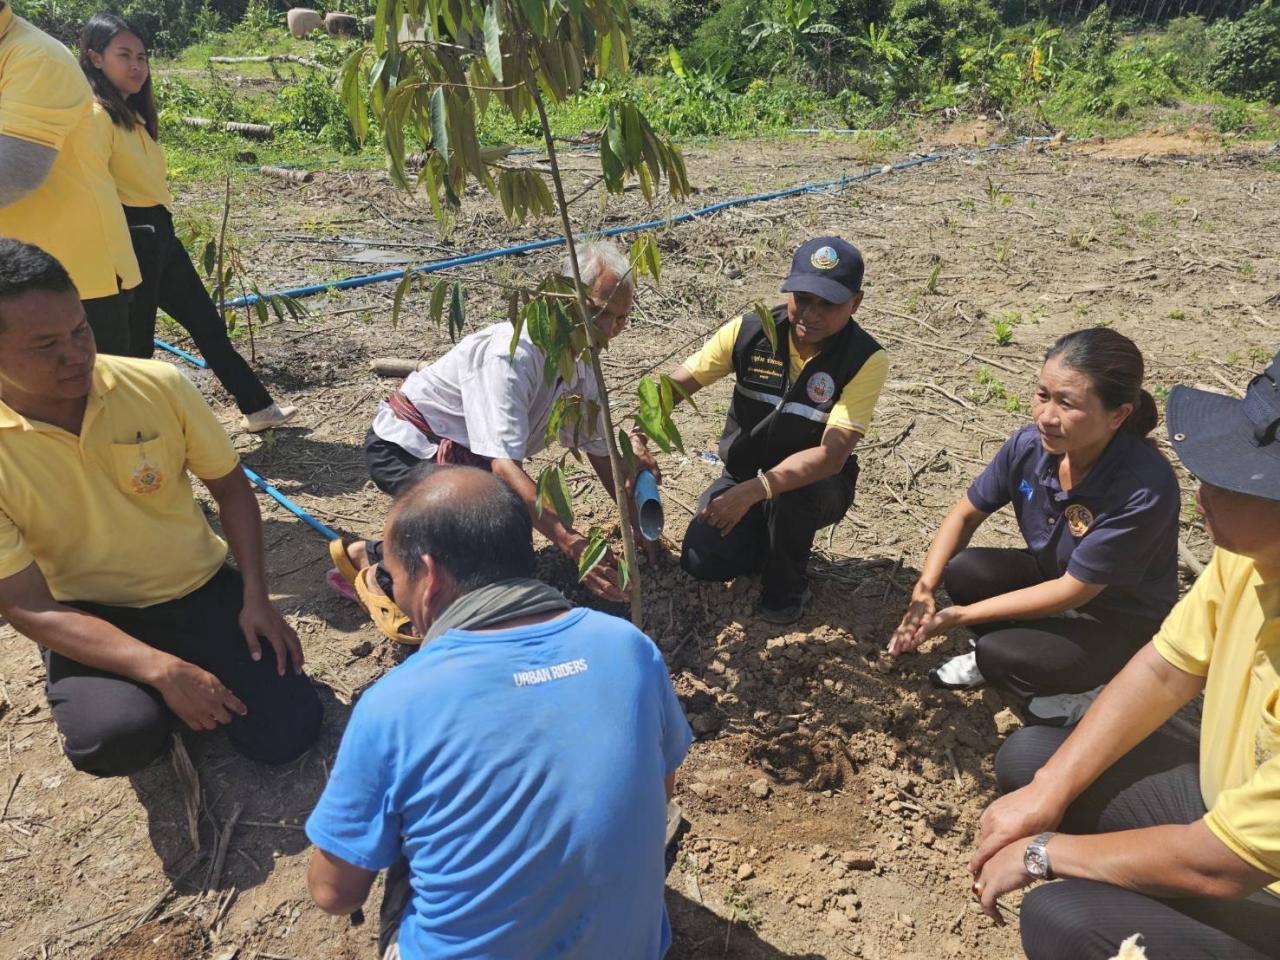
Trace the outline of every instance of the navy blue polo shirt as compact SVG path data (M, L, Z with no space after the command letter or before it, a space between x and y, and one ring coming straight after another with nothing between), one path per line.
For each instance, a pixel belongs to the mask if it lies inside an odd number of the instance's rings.
M990 514L1012 501L1020 530L1046 581L1068 573L1082 582L1107 585L1105 590L1085 607L1088 612L1114 612L1162 620L1177 600L1177 545L1180 492L1172 466L1158 451L1130 431L1118 431L1081 485L1065 492L1058 481L1060 457L1045 450L1034 424L1015 432L970 487L966 495L976 509Z

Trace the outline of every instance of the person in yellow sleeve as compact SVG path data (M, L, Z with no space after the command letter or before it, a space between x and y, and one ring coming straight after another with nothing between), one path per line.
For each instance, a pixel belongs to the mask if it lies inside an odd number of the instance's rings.
M227 328L174 229L164 152L158 142L158 118L152 88L147 49L135 30L122 17L101 12L89 18L79 37L79 63L94 93L93 120L96 143L112 175L130 232L142 279L130 302L130 356L152 357L157 311L161 308L189 332L212 372L232 395L243 416L243 427L253 433L284 425L296 414L296 407L276 404L259 378L230 342Z
M703 493L682 545L682 567L697 579L725 581L760 571L763 585L758 615L768 622L783 624L797 621L810 597L806 568L816 531L841 519L852 504L858 469L854 448L867 431L888 371L887 354L853 318L862 300L863 258L855 247L837 236L808 240L795 251L790 274L782 286L788 301L771 310L777 343L776 350L760 317L750 312L725 323L703 347L670 375L683 391L690 395L733 372L734 392L718 451L725 470Z
M6 3L0 0L0 237L11 237L42 247L62 263L72 278L101 353L126 354L129 350L128 299L124 292L138 286L141 277L129 237L129 231L108 169L93 145L90 90L73 57L60 43L15 14Z
M303 670L303 653L297 636L268 598L260 513L232 445L193 385L172 365L158 361L98 355L74 287L62 265L38 247L0 238L0 607L0 615L39 645L47 671L47 695L66 755L77 769L101 776L126 775L146 766L167 749L175 719L198 731L225 726L233 747L253 760L286 763L308 748L318 735L322 706ZM215 500L226 541L214 534L194 496L188 474L199 477ZM228 541L239 570L225 564Z
M1243 401L1178 385L1168 397L1167 420L1172 447L1200 484L1196 502L1215 543L1213 559L1152 640L1106 688L1073 731L1039 726L1023 728L1009 738L996 759L997 780L1005 793L982 816L980 845L969 866L984 910L999 921L997 898L1040 879L1062 879L1033 889L1023 900L1020 915L1023 948L1031 960L1106 960L1135 933L1150 957L1255 960L1280 957L1280 436L1280 357L1278 353L1266 371L1251 381ZM1202 690L1205 696L1198 745L1163 724Z

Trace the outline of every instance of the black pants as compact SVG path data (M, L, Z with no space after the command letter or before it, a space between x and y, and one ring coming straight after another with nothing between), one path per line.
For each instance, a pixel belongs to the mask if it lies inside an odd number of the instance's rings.
M114 295L81 301L89 325L94 334L97 353L130 356L132 343L130 320L131 300L139 290L135 287L131 291L118 293Z
M124 208L143 281L134 291L129 313L129 334L130 356L149 358L153 352L157 308L162 309L188 332L210 369L232 396L242 413L254 413L271 405L272 398L256 375L230 342L225 321L219 314L185 249L175 234L171 216L164 206Z
M410 482L421 478L439 466L431 461L423 461L395 443L380 437L371 429L365 438L365 456L371 478L380 491L393 497ZM381 565L383 553L383 540L370 540L365 543L370 564L378 566L377 579L384 592L391 596L391 576Z
M1112 679L1159 628L1159 621L1139 616L1088 610L1091 618L1056 616L1025 620L984 623L972 628L979 636L976 649L977 665L985 679L1021 698L1088 691ZM1021 549L969 548L955 555L944 570L944 586L954 603L966 606L1001 594L1035 585L1045 580L1031 554Z
M683 568L693 577L704 580L725 581L758 571L762 573L762 604L777 608L798 601L808 585L807 565L816 531L839 521L853 503L857 467L754 505L727 535L696 517L690 524L684 538L681 560ZM699 496L698 512L737 483L726 471Z
M91 603L68 604L109 622L141 642L192 663L213 674L246 705L249 712L224 726L233 747L251 759L270 764L286 763L302 754L318 737L322 716L321 703L308 678L289 669L278 677L273 647L264 641L261 661L252 661L238 623L243 597L243 582L237 571L225 566L204 586L181 598L142 609ZM88 667L46 648L47 694L67 757L78 770L104 777L126 775L146 767L167 749L176 719L156 689L117 675Z
M1104 960L1114 956L1125 939L1139 932L1149 957L1173 960L1260 960L1280 957L1280 900L1263 891L1246 900L1158 899L1095 881L1067 880L1036 886L1024 899L1020 914L1022 945L1029 960ZM1161 730L1147 738L1110 768L1070 806L1061 828L1065 833L1090 834L1196 822L1206 813L1200 792L1196 745ZM1068 736L1071 730L1029 726L1014 733L999 752L995 765L1000 789L1007 792L1025 786Z

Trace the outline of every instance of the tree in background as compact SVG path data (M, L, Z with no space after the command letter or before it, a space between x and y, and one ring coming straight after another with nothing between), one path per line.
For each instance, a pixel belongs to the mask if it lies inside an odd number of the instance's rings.
M371 113L378 121L393 180L405 190L425 190L438 221L449 223L470 180L497 196L511 222L558 213L574 276L547 275L534 287L510 291L507 311L517 337L523 328L547 358L547 380L570 373L577 358L586 358L599 389L600 407L580 397L563 397L552 411L548 433L603 421L619 514L624 556L619 568L624 589L629 589L633 622L641 623L640 583L625 480L635 469L626 431L617 428L602 369L593 315L579 271L575 242L546 105L569 100L592 74L626 73L631 25L624 0L378 0L373 41L346 60L339 84L357 136L366 137ZM611 106L600 146L603 181L609 193L620 194L631 177L650 202L663 179L671 196L685 197L689 187L680 150L656 134L634 103L625 99ZM548 155L550 188L540 172L508 162L510 147L482 147L476 123L488 109L505 109L517 122L534 115ZM671 415L677 387L665 376L641 380L634 423L662 449L683 448ZM538 475L539 509L555 509L567 525L572 523L572 507L563 464L572 451ZM432 291L429 312L440 321L447 297L450 334L458 334L464 317L460 285L439 283ZM632 247L632 270L659 276L659 254L652 236L644 234ZM590 544L579 561L579 577L589 572L608 550L602 531L593 528ZM408 175L408 150L416 139L428 148L417 178ZM424 276L407 271L395 297L397 310L409 288Z

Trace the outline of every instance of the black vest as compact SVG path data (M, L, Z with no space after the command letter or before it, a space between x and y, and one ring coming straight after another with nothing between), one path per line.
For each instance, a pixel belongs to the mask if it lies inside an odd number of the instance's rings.
M808 361L795 384L789 383L789 323L785 304L771 310L777 330L778 351L776 357L756 313L744 313L732 353L736 382L718 452L729 474L741 482L773 467L793 453L819 446L832 406L880 345L853 320L838 334L824 343L819 353ZM852 456L843 470L856 475L857 459Z

